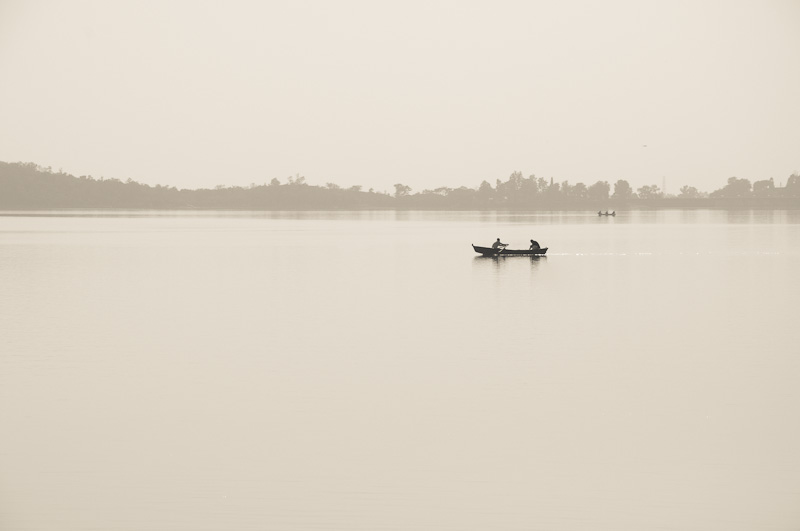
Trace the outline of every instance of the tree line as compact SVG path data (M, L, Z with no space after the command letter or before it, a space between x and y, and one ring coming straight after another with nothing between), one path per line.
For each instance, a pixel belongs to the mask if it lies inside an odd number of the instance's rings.
M583 183L557 182L532 175L525 178L521 172L513 172L507 180L496 179L494 186L485 180L476 187L442 187L414 192L409 185L395 183L393 192L365 190L360 186L344 188L330 182L321 186L308 184L303 176L295 175L282 182L276 178L261 184L252 183L248 186L217 186L212 189L187 189L158 185L152 186L131 180L107 179L83 175L78 177L31 163L0 163L0 208L13 209L102 208L166 209L326 210L331 209L425 209L480 210L513 209L527 210L653 208L800 208L800 173L791 175L784 186L776 186L773 179L754 181L731 177L724 186L710 193L702 192L691 186L683 186L677 194L666 194L656 185L647 185L634 189L625 179L612 183L603 180L587 186Z

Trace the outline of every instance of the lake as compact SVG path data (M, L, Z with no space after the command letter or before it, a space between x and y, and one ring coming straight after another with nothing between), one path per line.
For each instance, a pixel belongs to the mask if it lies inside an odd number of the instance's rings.
M580 212L67 212L0 212L0 528L8 531L273 530L795 530L800 528L800 280L800 211L622 211L613 219ZM469 244L488 245L499 237L513 248L526 248L532 238L550 249L545 257L479 258Z

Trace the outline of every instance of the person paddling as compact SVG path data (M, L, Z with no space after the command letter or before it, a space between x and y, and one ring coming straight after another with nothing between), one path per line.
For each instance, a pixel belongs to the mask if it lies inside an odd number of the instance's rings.
M497 250L498 249L502 250L503 248L507 246L507 244L502 243L500 240L500 238L497 238L496 242L493 243L492 248L493 249Z
M536 250L540 249L540 247L539 243L534 240L530 240L531 244L529 248L529 250Z

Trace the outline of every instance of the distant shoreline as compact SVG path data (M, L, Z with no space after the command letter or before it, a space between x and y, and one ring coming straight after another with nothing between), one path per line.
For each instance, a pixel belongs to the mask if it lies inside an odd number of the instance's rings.
M407 185L395 184L395 194L363 190L360 186L342 188L332 183L322 186L308 185L302 176L289 177L287 184L274 179L270 182L246 187L218 186L213 189L180 189L162 185L151 186L130 180L124 181L84 176L77 177L29 163L0 163L0 210L14 211L37 210L81 210L218 211L439 211L523 212L665 210L800 210L800 175L791 175L785 186L776 187L772 179L754 182L731 177L723 188L710 193L700 192L695 187L683 186L678 196L665 195L656 185L643 186L635 190L624 179L613 183L599 181L589 186L582 183L556 182L514 172L505 183L498 179L494 187L484 180L477 188L438 188L415 193Z
M50 215L68 214L85 212L90 213L139 213L158 212L193 213L234 212L238 213L257 212L270 212L274 213L289 212L319 213L334 212L467 212L490 213L581 213L598 218L596 210L581 208L509 208L487 209L453 208L276 208L272 209L246 208L189 208L181 207L167 208L125 207L0 207L0 217L17 216L22 217L39 213ZM784 206L776 205L737 205L707 206L696 205L686 206L641 206L629 205L625 208L615 209L617 215L634 212L661 211L800 211L800 206L796 202L791 205ZM615 210L609 208L609 213Z

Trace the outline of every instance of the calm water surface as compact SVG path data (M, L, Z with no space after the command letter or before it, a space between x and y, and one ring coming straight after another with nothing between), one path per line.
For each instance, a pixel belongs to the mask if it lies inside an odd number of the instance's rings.
M0 224L0 529L12 531L269 530L797 530L800 526L800 281L800 212L671 212L625 212L612 219L577 213L163 213L127 212L3 213ZM479 258L469 244L488 244L498 237L518 248L532 238L551 248L546 258Z

